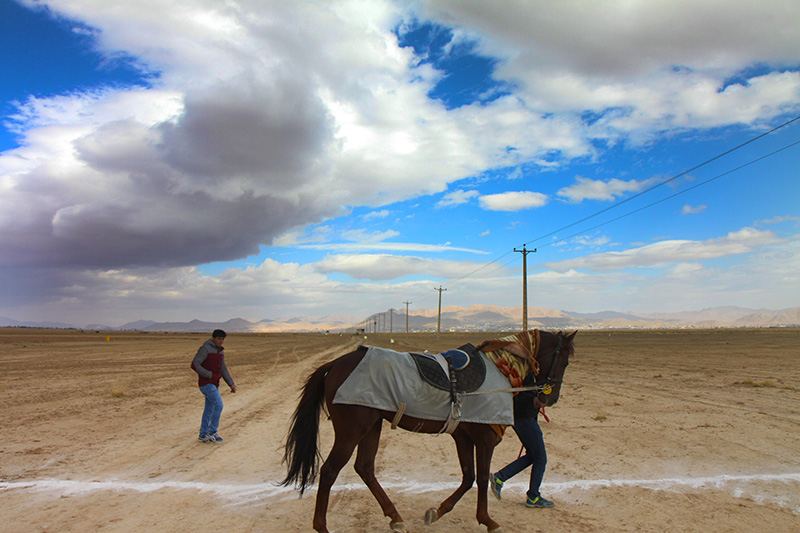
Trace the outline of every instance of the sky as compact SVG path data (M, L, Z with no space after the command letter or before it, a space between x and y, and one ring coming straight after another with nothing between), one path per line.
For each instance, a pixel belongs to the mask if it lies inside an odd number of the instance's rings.
M440 294L443 306L522 306L523 256L527 264L528 306L578 312L679 312L726 305L777 310L800 306L800 91L800 4L795 0L621 1L445 0L432 1L66 0L0 0L0 315L18 320L118 326L137 320L175 321L350 316L358 320L389 309L437 309Z

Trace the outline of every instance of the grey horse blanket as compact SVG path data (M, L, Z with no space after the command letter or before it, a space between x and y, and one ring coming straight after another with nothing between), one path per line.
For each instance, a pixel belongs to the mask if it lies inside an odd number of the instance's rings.
M450 393L434 387L423 381L410 354L377 347L367 347L368 351L354 370L336 392L333 403L360 405L393 412L397 411L401 403L405 404L405 415L428 420L445 421L450 413ZM492 424L513 425L513 401L511 392L490 392L490 393L464 396L460 421ZM510 388L509 382L491 361L482 353L486 367L486 379L476 392L501 390Z

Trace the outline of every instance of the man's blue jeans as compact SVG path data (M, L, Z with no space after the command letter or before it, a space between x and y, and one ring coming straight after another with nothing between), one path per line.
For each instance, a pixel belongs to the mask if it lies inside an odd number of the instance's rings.
M525 454L509 464L497 473L500 480L505 481L514 476L529 466L532 465L529 488L526 495L533 500L540 495L539 489L545 472L547 458L542 431L536 418L515 419L513 427L525 449Z
M201 437L209 434L214 434L217 432L220 418L223 407L223 402L218 387L211 383L198 388L205 397L205 406L201 421L200 434Z

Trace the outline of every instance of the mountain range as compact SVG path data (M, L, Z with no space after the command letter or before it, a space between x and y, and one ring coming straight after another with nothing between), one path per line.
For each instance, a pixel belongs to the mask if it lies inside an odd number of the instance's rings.
M396 310L380 313L366 318L346 315L331 315L320 317L301 317L255 320L236 318L221 322L207 322L194 319L188 322L159 322L148 320L140 320L115 327L99 324L91 324L81 327L71 324L51 322L24 322L0 316L0 327L34 327L102 330L130 330L184 332L207 332L217 328L232 332L301 332L316 331L347 332L362 328L366 331L395 332L405 331L407 322L409 331L436 331L438 322L442 331L492 331L519 330L522 324L522 308L485 305L473 305L468 307L453 306L442 308L440 319L437 310L417 310L406 314ZM674 313L626 313L611 311L585 313L528 307L528 327L547 329L638 329L683 328L760 327L800 327L800 307L778 310L756 309L729 306Z

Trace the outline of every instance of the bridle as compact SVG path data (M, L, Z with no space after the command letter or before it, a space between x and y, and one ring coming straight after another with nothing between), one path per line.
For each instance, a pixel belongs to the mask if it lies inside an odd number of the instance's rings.
M552 385L563 383L563 379L564 371L561 372L561 377L555 378L556 369L560 366L559 361L561 357L561 352L563 345L563 337L559 334L557 345L553 352L553 358L548 375L543 381L536 381L535 385L540 391L540 393L549 394L552 389ZM565 368L568 364L567 360L563 367Z

